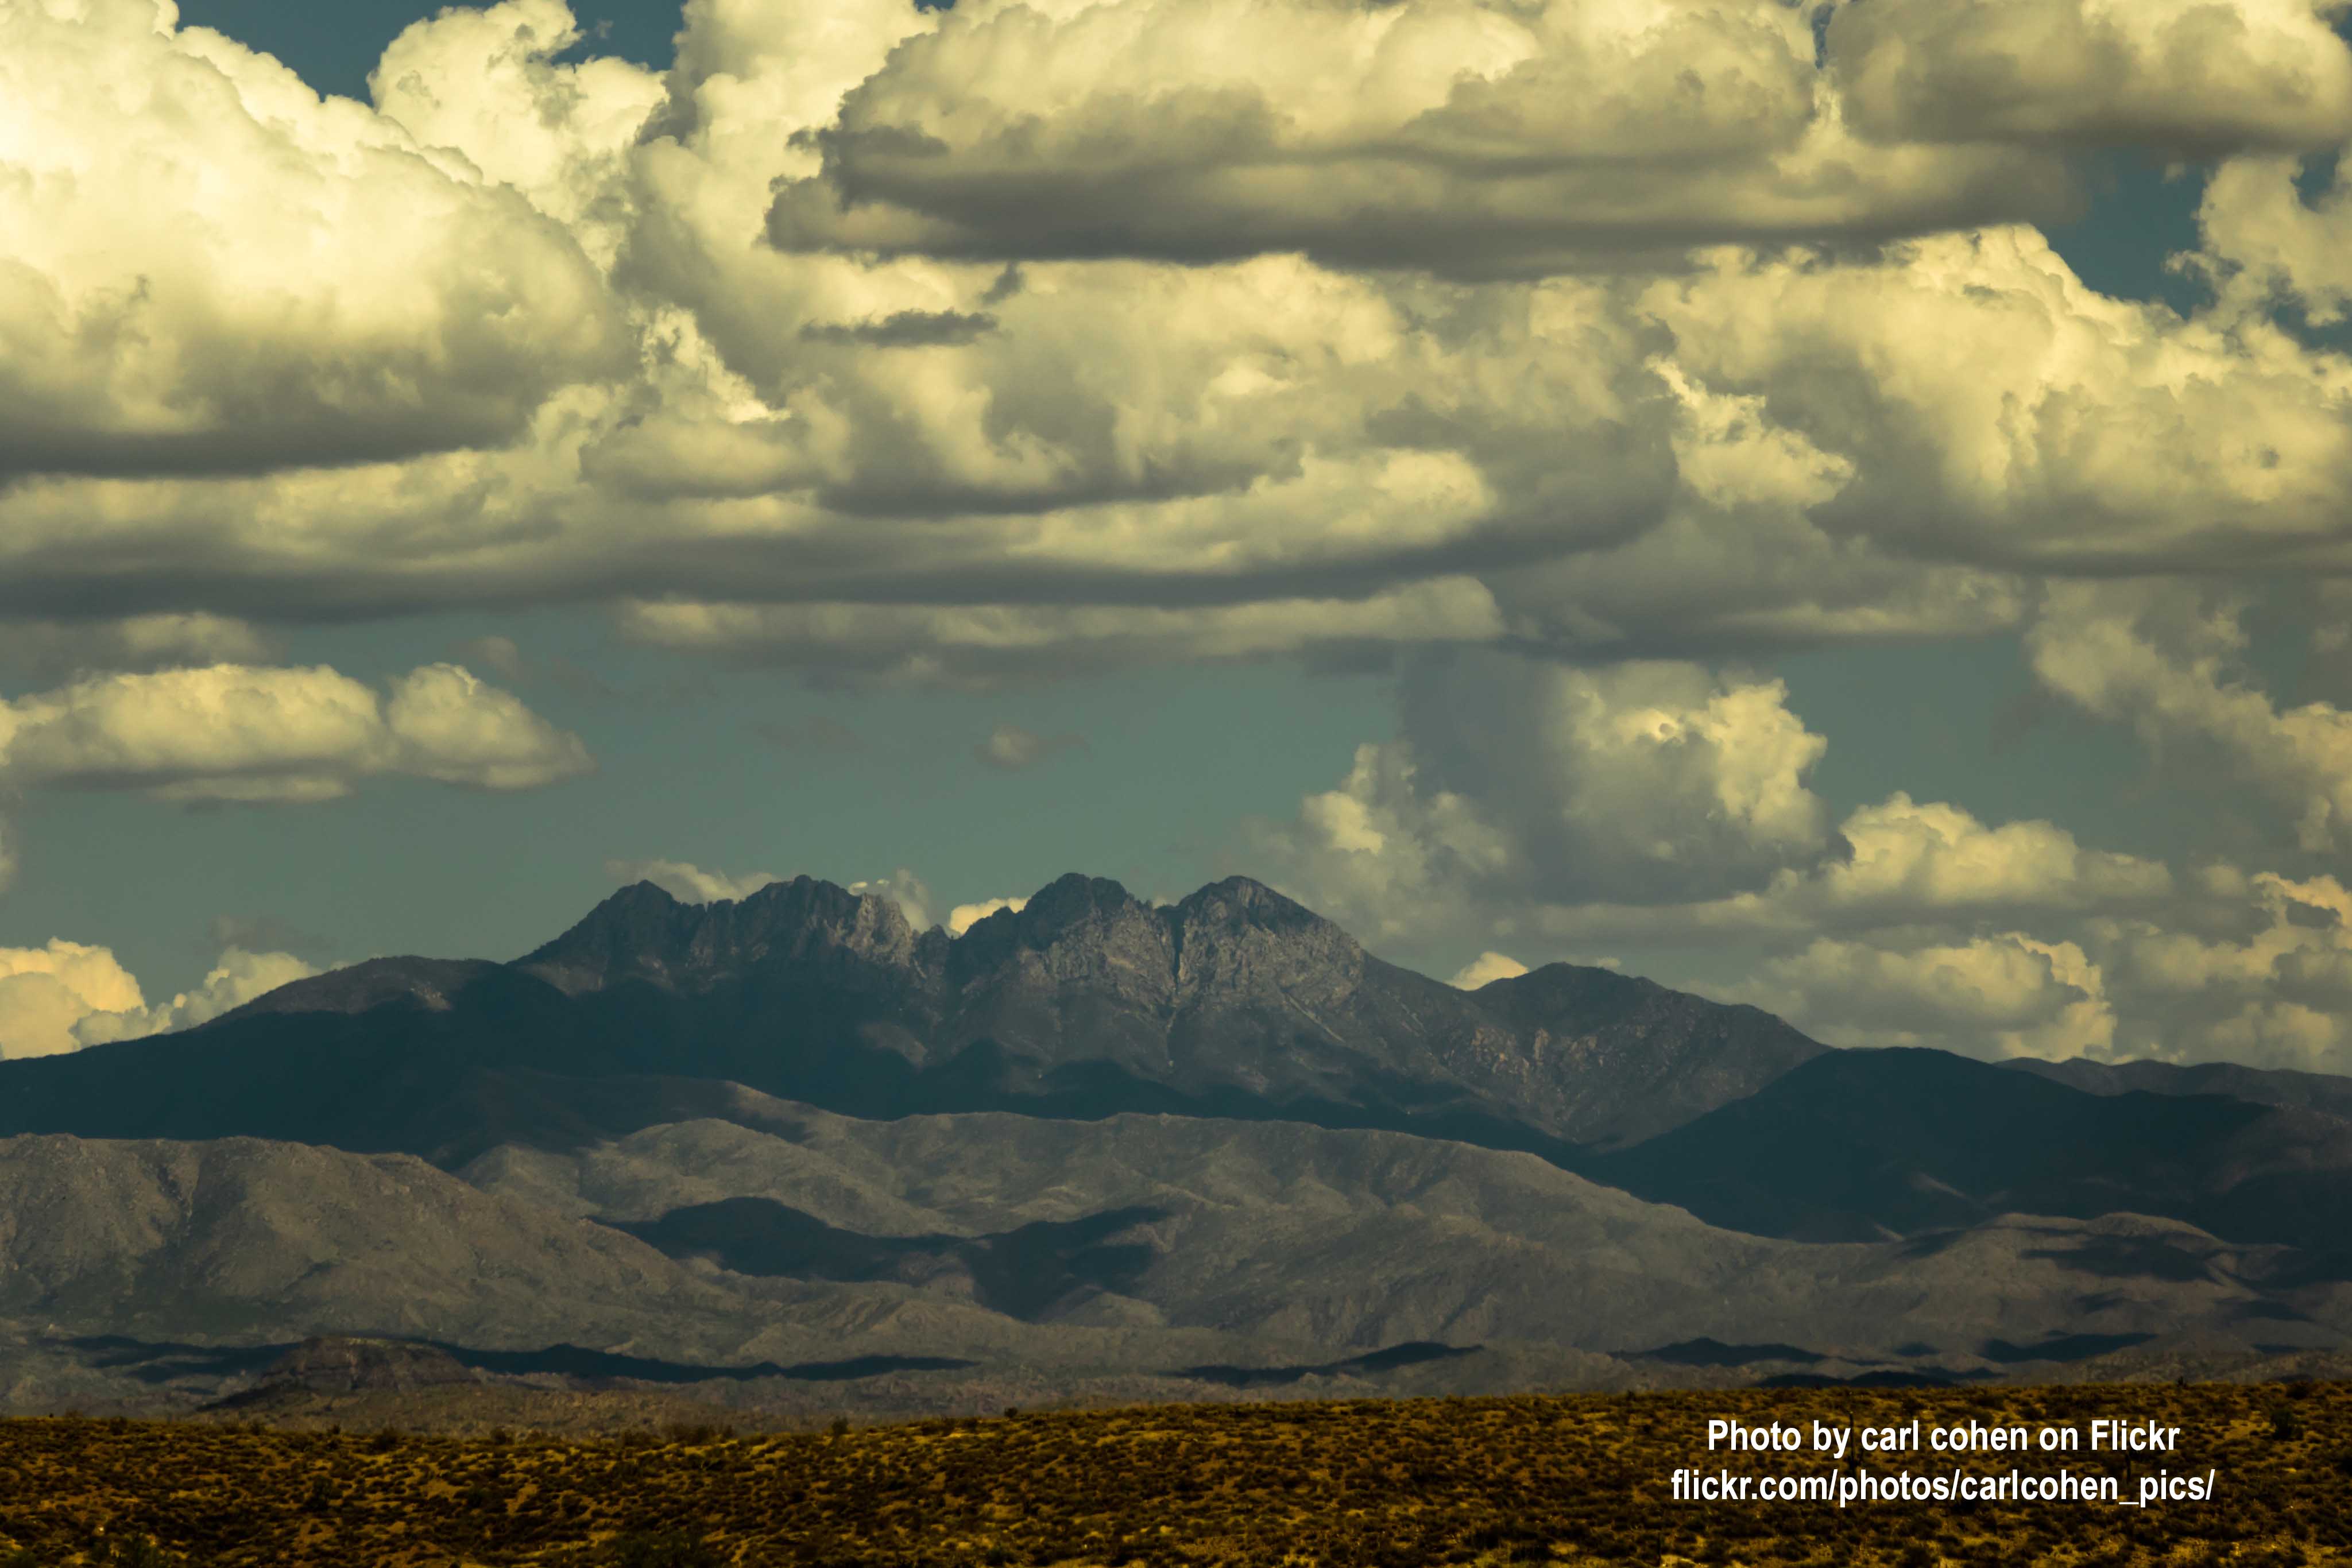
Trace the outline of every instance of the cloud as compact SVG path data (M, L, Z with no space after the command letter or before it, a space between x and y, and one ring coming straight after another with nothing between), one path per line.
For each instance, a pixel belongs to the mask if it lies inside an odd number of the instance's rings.
M784 880L773 873L761 872L740 875L707 871L689 862L658 859L615 859L604 862L605 873L625 884L649 881L684 902L699 904L744 899L772 883Z
M1044 736L1013 724L999 724L974 749L974 755L986 766L1003 771L1022 771L1036 767L1062 749L1084 749L1085 738L1076 735Z
M2034 573L2274 570L2282 559L2335 538L2339 497L2352 479L2352 423L2343 416L2352 366L2235 319L2181 319L2162 307L2107 298L2086 288L2032 230L2009 229L1910 241L1869 262L1722 255L1712 267L1646 288L1643 308L1673 335L1675 373L1717 397L1756 398L1762 414L1838 463L1834 494L1806 503L1805 515L1825 536L1903 558Z
M2352 713L2318 700L2284 710L2232 669L2246 642L2235 603L2207 610L2192 591L2069 587L2053 591L2049 607L2025 637L2033 673L2050 691L2095 717L2128 725L2152 747L2190 748L2209 758L2225 775L2253 785L2293 813L2294 840L2305 851L2323 852L2346 845L2352 817Z
M40 948L0 948L0 1059L57 1054L79 1048L74 1027L94 1014L129 1012L145 1006L137 983L108 949L54 938Z
M1490 950L1481 954L1453 975L1448 984L1465 990L1475 990L1497 979L1511 977L1528 973L1528 967L1507 955Z
M612 266L625 231L628 156L646 120L665 99L661 78L620 58L601 57L558 65L552 58L583 41L571 7L558 0L504 0L481 9L450 7L409 26L388 46L368 78L376 110L426 148L453 153L483 182L511 189L574 237L601 267Z
M1803 781L1827 744L1788 710L1780 683L1721 677L1691 664L1642 663L1592 670L1517 659L1463 659L1423 666L1404 682L1404 739L1359 747L1351 772L1337 789L1307 798L1297 821L1264 843L1302 881L1350 912L1387 925L1399 905L1426 907L1433 921L1452 900L1442 889L1486 900L1643 899L1665 904L1759 885L1776 872L1839 853L1823 805Z
M2189 261L2192 270L2215 288L2225 311L2258 319L2281 301L2293 304L2315 327L2342 323L2352 298L2352 191L2340 158L2326 187L2306 200L2299 183L2303 162L2290 156L2232 159L2217 167L2206 185L2198 217L2205 244Z
M1028 900L1024 897L1007 898L999 897L954 906L946 922L946 929L951 936L960 936L980 921L999 911L1009 910L1016 913L1024 908Z
M2206 931L2158 919L2119 917L2095 922L2089 937L2126 1018L2124 1054L2153 1054L2179 1060L2236 1060L2257 1065L2336 1072L2352 1071L2352 1036L2340 1020L2352 1011L2352 895L2330 874L2297 879L2265 872L2247 877L2223 866L2207 878ZM2210 930L2221 921L2241 929Z
M1800 949L1769 958L1736 983L1700 982L1699 989L1780 1011L1822 1040L1839 1045L1927 1044L1979 1055L2090 1056L2103 1060L2235 1061L2257 1066L2342 1073L2352 1069L2352 1034L2340 1020L2352 1013L2352 897L2333 875L2298 879L2214 863L2182 880L2179 896L2156 908L2040 920L2044 935L2015 930L1974 934L1952 925L1894 927L1848 938L1815 937Z
M1769 960L1745 982L1717 994L1766 1008L1829 1044L1843 1046L1931 1046L1977 1057L2109 1055L2116 1019L2105 994L2102 972L2074 943L2045 943L2022 933L2007 932L1961 942L1892 949L1863 942L1818 938L1796 954Z
M985 3L956 6L851 89L821 136L822 171L780 184L767 230L777 246L977 257L1147 256L1196 263L1295 250L1338 266L1416 266L1475 275L1562 269L1594 255L1843 233L1876 235L2059 211L2067 188L2057 163L2018 148L1878 144L1849 133L1801 8L1759 4L1503 5L1415 0L1375 12L1307 5L1117 0L1079 9Z
M0 779L25 787L142 789L161 800L183 801L302 801L340 798L362 778L394 773L496 791L538 788L592 772L594 765L580 737L548 725L509 694L486 685L459 666L435 664L392 679L385 695L324 666L280 668L220 664L139 674L96 675L48 692L0 703Z
M182 666L262 662L271 655L270 640L247 622L204 612L165 612L90 622L31 619L0 621L0 669L22 679L52 680L100 671L144 671Z
M37 948L0 948L0 1059L57 1054L92 1045L194 1027L275 988L318 972L292 955L227 948L196 989L177 994L167 1003L149 1008L136 980L106 947L55 939Z
M2087 290L2030 228L1983 225L2043 209L2086 139L2263 149L2326 123L2340 51L2291 0L1842 6L1821 59L1803 7L1721 0L1523 6L1428 0L1360 12L1285 3L838 8L698 0L667 76L569 55L577 26L557 0L452 10L404 31L373 76L373 105L315 99L277 64L137 0L93 0L83 21L11 12L21 267L0 289L0 425L40 441L49 466L0 491L0 612L362 618L484 604L607 604L646 643L818 674L979 685L1126 663L1289 658L1363 666L1431 644L1501 643L1576 657L1717 661L1778 648L2014 631L2049 573L2257 570L2335 553L2336 501L2352 483L2351 369L2266 327L2242 300L2188 319ZM2286 287L2326 308L2333 200L2304 206L2285 164L2257 150L2223 168L2204 213L2206 259L2248 297ZM73 194L68 156L126 177ZM757 242L772 205L794 224L792 252ZM1009 267L957 256L1011 250L1064 256ZM118 83L138 109L92 115ZM1947 49L1948 11L1977 30ZM1994 134L1947 140L1972 114Z
M174 28L175 9L156 0L89 0L74 5L14 5L0 12L0 231L10 235L0 298L0 476L252 473L289 465L350 464L514 440L549 394L568 382L625 370L627 347L616 305L571 232L463 159L437 156L391 122L346 99L320 99L281 65L206 28Z
M175 994L169 1003L115 1011L95 1010L74 1025L73 1035L79 1045L93 1045L192 1028L286 984L319 973L314 967L288 952L256 953L230 946L194 990Z
M640 602L625 605L620 621L625 635L648 645L709 654L737 662L829 669L916 684L983 687L1007 679L1064 674L1082 669L1178 660L1232 660L1297 654L1336 659L1365 656L1396 643L1490 641L1502 628L1489 593L1476 581L1454 578L1358 601L1277 601L1182 609L975 604L923 606L835 603L777 605Z
M1872 0L1835 6L1827 29L1827 56L1852 125L1880 141L2137 145L2190 154L2266 148L2317 149L2352 139L2352 52L2326 18L2341 6L2302 0Z
M1338 787L1305 797L1294 821L1256 827L1248 849L1277 869L1294 893L1373 940L1403 947L1535 933L1557 943L1705 944L1908 925L2149 909L2173 896L2175 879L2163 862L2085 846L2061 825L2034 819L1989 825L1960 807L1895 793L1834 821L1806 781L1829 744L1789 708L1783 685L1679 664L1625 664L1593 670L1482 656L1418 668L1402 681L1400 739L1361 745Z

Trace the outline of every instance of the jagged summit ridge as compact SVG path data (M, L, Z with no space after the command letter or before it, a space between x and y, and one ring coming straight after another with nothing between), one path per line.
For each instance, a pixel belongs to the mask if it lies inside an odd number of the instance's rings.
M917 932L892 898L803 875L731 901L689 904L648 883L616 890L560 936L511 963L389 958L293 984L169 1042L125 1042L15 1072L17 1113L0 1103L0 1129L106 1129L108 1135L210 1136L229 1131L469 1159L492 1136L568 1144L638 1117L652 1102L701 1104L726 1084L866 1117L992 1110L1084 1119L1131 1111L1391 1128L1562 1156L1570 1146L1612 1147L1664 1130L1755 1090L1824 1048L1777 1019L1609 973L1558 965L1472 994L1381 960L1339 926L1259 881L1228 876L1171 904L1151 904L1111 880L1072 873L952 937L938 926Z
M958 989L1010 967L1059 982L1105 985L1139 1000L1172 1005L1188 993L1256 982L1306 982L1319 965L1349 975L1360 969L1361 948L1339 927L1263 883L1237 874L1206 885L1173 904L1149 904L1116 881L1071 872L1047 883L1018 908L1000 909L954 937L936 928L917 933L895 899L803 875L770 883L741 899L687 904L652 883L640 882L610 894L567 931L511 966L575 995L633 978L671 988L698 988L774 964L806 964L830 953L863 965L920 971Z
M775 960L803 960L831 951L889 966L913 963L918 937L896 901L875 894L857 894L822 879L801 876L767 884L741 900L687 904L650 882L640 882L609 895L565 933L516 961L514 967L546 979L569 994L595 989L628 977L669 985L698 985Z

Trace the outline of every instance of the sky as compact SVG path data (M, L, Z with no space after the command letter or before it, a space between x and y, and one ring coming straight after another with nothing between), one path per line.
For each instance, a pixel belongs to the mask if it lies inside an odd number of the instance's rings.
M514 957L640 876L703 900L802 873L860 886L950 929L1075 869L1160 900L1245 872L1338 920L1382 956L1465 984L1553 961L1601 963L1779 1012L1830 1043L2352 1071L2352 183L2348 7L2298 0L1031 0L922 6L806 0L294 7L249 0L0 0L0 1055L45 1054L188 1025L313 969L391 953Z

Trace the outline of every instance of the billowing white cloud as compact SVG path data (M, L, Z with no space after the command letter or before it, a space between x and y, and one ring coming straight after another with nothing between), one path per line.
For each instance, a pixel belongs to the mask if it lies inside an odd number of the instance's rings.
M1828 65L1840 85L1849 121L1868 137L1893 141L2104 143L2190 153L2262 147L2317 149L2352 139L2352 52L2326 19L2342 5L2311 0L1869 0L1835 5L1827 33Z
M1830 536L1915 558L2026 570L2112 572L2137 560L2159 570L2193 563L2226 571L2254 564L2248 551L2325 547L2340 532L2340 498L2352 480L2352 361L2308 352L2276 332L2107 298L2084 287L2036 233L2016 228L1908 241L1878 259L1838 264L1800 255L1762 259L1725 252L1713 267L1648 287L1643 308L1673 332L1678 373L1718 396L1759 398L1773 422L1843 464L1835 495L1809 506L1806 515Z
M290 982L316 974L319 970L293 955L282 952L257 953L233 947L226 949L195 989L175 994L168 1003L114 1010L94 1010L73 1026L73 1036L78 1044L91 1045L169 1032L195 1026Z
M1651 0L1609 6L1414 0L1376 10L1230 0L1119 0L1081 7L974 1L948 12L850 91L822 137L824 171L780 186L768 229L776 246L992 257L1151 256L1192 261L1297 250L1337 264L1412 265L1467 273L1559 269L1578 256L1852 231L1874 235L2056 211L2064 185L2054 162L2022 151L1985 145L1883 146L1848 132L1801 8L1758 0Z
M1916 802L1899 791L1884 801L1849 812L1838 829L1852 853L1807 874L1784 874L1757 896L1694 914L1724 925L1853 925L1897 921L1996 917L2021 911L2087 912L2148 904L2167 897L2175 885L2168 866L2138 856L2084 848L2071 832L2047 821L2022 820L1989 827L1972 814L1947 802Z
M1337 789L1307 798L1297 821L1263 840L1297 882L1353 919L1391 930L1404 910L1434 924L1458 901L1617 899L1676 902L1759 886L1778 872L1839 853L1824 808L1804 781L1827 744L1788 709L1780 683L1722 678L1691 664L1638 663L1595 670L1506 659L1461 660L1407 678L1402 740L1359 747L1353 768Z
M2199 216L2205 245L2192 259L2196 271L2215 287L2223 308L2233 316L2258 318L2282 301L2296 306L2313 326L2340 324L2352 302L2352 187L2341 161L2329 185L2307 202L2297 183L2302 162L2291 156L2232 158L2216 169L2206 186Z
M759 872L740 875L705 870L690 862L661 859L614 859L604 862L605 873L622 883L650 882L684 902L700 904L744 899L768 884L783 879L772 873Z
M2022 933L2008 932L1960 941L1893 949L1865 942L1817 938L1798 953L1767 961L1748 981L1720 993L1774 1011L1829 1044L1843 1046L1932 1046L1981 1058L2028 1055L2053 1058L2109 1054L2116 1026L2099 969L2074 943L2045 943Z
M1528 972L1527 966L1506 954L1490 950L1481 954L1454 974L1448 983L1461 989L1474 990L1498 979L1516 977Z
M494 790L538 788L591 772L594 765L580 737L549 725L513 696L450 664L427 665L394 679L386 695L325 666L283 668L219 665L89 677L46 693L0 702L0 779L23 787L136 788L165 800L300 801L337 798L369 775L403 774Z
M950 936L960 936L981 920L1002 910L1018 912L1026 907L1026 897L999 897L978 902L956 905L952 908L945 924Z
M1989 826L1962 808L1896 793L1833 822L1806 778L1829 744L1788 708L1780 683L1721 676L1690 664L1629 664L1594 670L1479 659L1407 675L1400 740L1362 745L1337 789L1307 796L1292 822L1259 825L1251 849L1268 857L1298 895L1378 942L1406 947L1534 933L1555 944L1633 941L1656 945L1801 939L1810 933L2149 910L2176 892L2171 870L2158 861L2087 847L2060 825L2032 819Z
M28 0L0 11L0 477L43 472L111 475L238 472L375 459L515 439L547 395L568 382L625 370L625 340L615 304L571 232L459 159L439 156L362 105L317 96L282 65L207 28L178 28L170 0Z
M39 948L0 948L0 1059L57 1054L79 1048L75 1027L95 1014L125 1013L144 1008L144 1001L135 978L120 965L110 949L55 938Z
M2352 1066L2352 897L2336 877L2253 874L2218 862L2183 879L2179 897L2153 909L2042 921L2042 937L2014 930L1986 935L1919 927L1890 929L1851 939L1817 938L1802 949L1772 958L1719 994L1781 1010L1832 1044L1927 1043L1975 1053L2242 1061L2255 1065L2343 1073Z
M38 948L0 948L0 1059L57 1054L92 1045L184 1029L205 1021L279 986L318 972L293 955L226 949L198 987L155 1007L147 1006L138 982L105 947L56 939Z
M665 99L658 75L611 57L558 65L551 58L579 42L582 31L563 0L503 0L482 9L452 6L407 26L386 48L369 80L375 109L426 149L455 153L483 181L513 189L573 235L597 262L609 268L625 231L627 155L646 120Z
M1377 11L1162 1L861 10L709 0L688 6L677 68L663 77L611 59L558 63L577 26L559 0L452 10L404 31L373 75L373 105L315 99L278 67L144 0L16 7L0 163L19 170L8 365L50 470L0 492L0 607L72 602L109 613L406 612L423 602L606 602L652 643L835 673L974 684L1122 662L1297 656L1343 662L1433 643L1509 642L1587 657L1706 657L1795 643L1999 632L2021 623L2038 573L2183 563L2242 570L2249 544L2326 550L2352 469L2352 370L2231 311L2187 320L2085 290L2030 229L1977 226L2050 193L2055 148L2117 136L2168 146L2301 145L2334 111L2342 49L2300 0L1841 6L1820 61L1805 9L1760 0L1645 0L1612 6L1419 0ZM2274 162L2232 162L2207 204L2209 256L2328 298L2326 240ZM1069 256L1017 266L759 244L770 205L816 226L916 225L971 245ZM1687 251L1710 236L1910 231L1908 244ZM1513 281L1447 281L1425 262L1546 274ZM76 170L130 170L91 198ZM135 346L98 331L119 304Z

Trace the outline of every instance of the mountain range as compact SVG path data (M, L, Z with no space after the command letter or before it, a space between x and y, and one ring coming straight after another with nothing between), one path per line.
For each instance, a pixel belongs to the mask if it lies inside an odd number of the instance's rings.
M0 1403L184 1408L383 1355L299 1348L322 1337L397 1341L476 1378L541 1386L687 1387L739 1406L936 1409L1055 1400L1824 1379L1938 1381L2312 1367L2343 1354L2352 1314L2352 1081L2211 1064L1982 1062L1927 1050L1830 1051L1776 1019L1604 970L1559 964L1465 991L1381 961L1333 924L1246 877L1154 906L1109 881L1069 875L959 935L912 929L892 901L801 877L736 901L691 905L640 883L516 961L382 958L293 983L186 1032L0 1065Z

